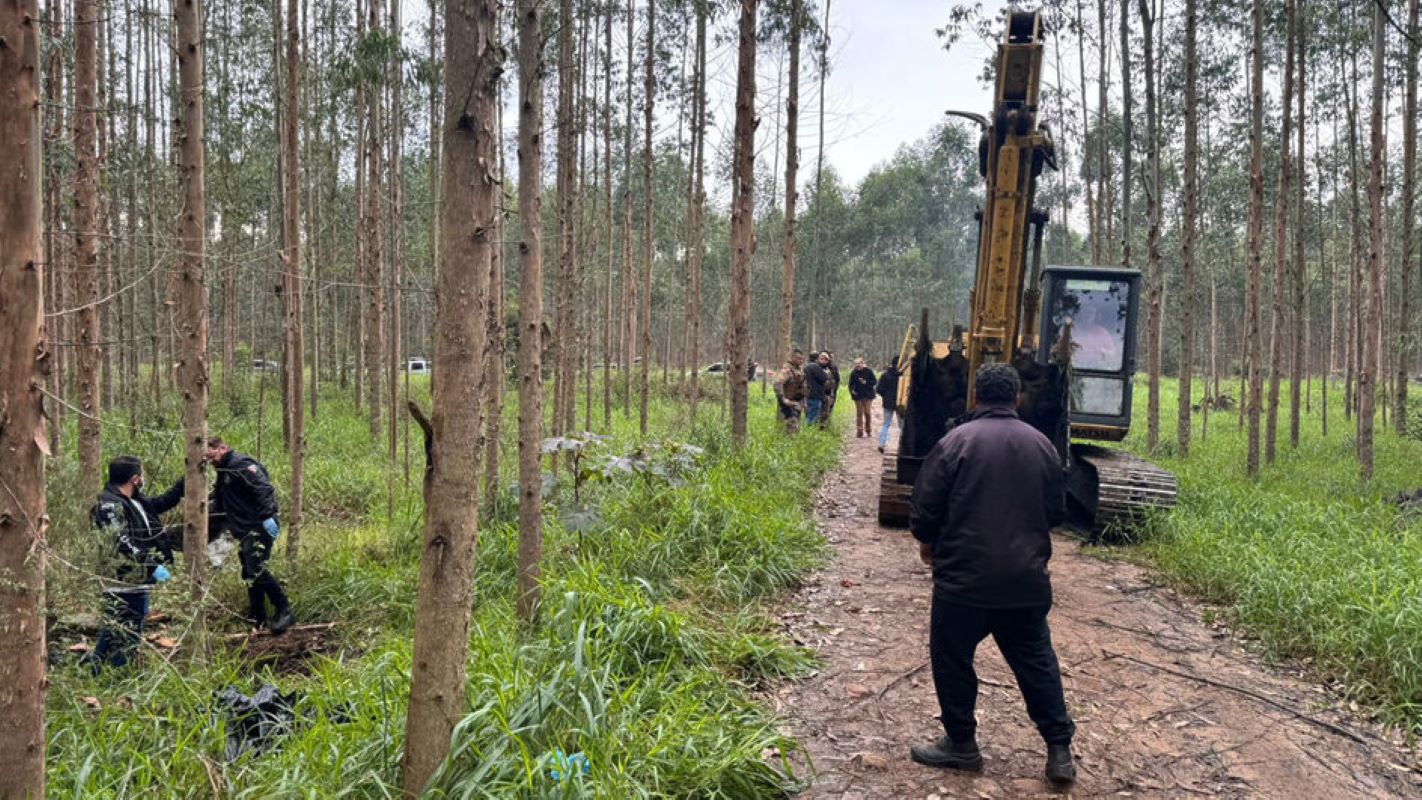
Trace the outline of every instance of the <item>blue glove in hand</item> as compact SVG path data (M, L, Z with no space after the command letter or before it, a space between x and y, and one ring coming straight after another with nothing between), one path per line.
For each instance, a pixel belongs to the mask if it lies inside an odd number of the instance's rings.
M274 518L268 518L262 522L263 529L273 541L279 536L279 526L277 520Z
M159 583L164 583L171 579L171 575L165 565L160 564L154 569L153 576L154 580Z

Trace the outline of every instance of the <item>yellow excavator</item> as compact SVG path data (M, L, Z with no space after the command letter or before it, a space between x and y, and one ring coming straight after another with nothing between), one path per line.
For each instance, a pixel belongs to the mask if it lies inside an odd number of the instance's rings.
M1073 440L1122 441L1130 428L1140 271L1111 267L1041 266L1043 234L1049 215L1034 206L1037 179L1046 167L1056 168L1050 131L1038 120L1039 88L1044 52L1042 17L1038 11L1008 11L1006 33L998 49L995 103L991 118L964 112L949 112L980 124L979 168L987 186L979 221L979 252L968 327L955 326L946 341L930 338L928 308L906 336L901 351L898 407L904 410L899 447L885 457L879 504L879 522L893 527L908 524L910 491L921 464L936 442L955 426L971 419L972 376L983 362L1008 362L1018 369L1024 387L1018 414L1054 442L1066 468L1069 525L1090 540L1125 533L1150 509L1174 506L1178 488L1174 476L1124 451Z

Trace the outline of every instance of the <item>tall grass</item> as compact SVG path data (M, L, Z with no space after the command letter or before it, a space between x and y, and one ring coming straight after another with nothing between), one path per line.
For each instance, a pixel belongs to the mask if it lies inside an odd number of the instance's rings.
M769 678L807 669L809 654L775 638L761 605L817 564L825 550L807 512L819 476L837 461L838 436L813 430L788 439L776 429L773 406L752 393L750 445L733 451L719 407L707 403L694 425L679 402L654 398L651 437L688 442L705 450L701 463L679 484L636 474L584 487L584 501L598 510L594 524L573 531L561 521L574 513L567 476L548 498L543 621L534 631L520 630L512 615L517 533L507 509L488 511L480 532L475 615L469 650L469 714L457 726L451 756L429 788L434 797L776 797L801 783L780 754L794 749L748 692ZM49 703L49 785L54 797L396 797L408 690L420 514L417 461L409 491L353 406L329 391L309 431L308 522L298 563L275 562L303 622L332 621L336 656L316 656L298 669L254 665L237 652L218 646L205 664L179 656L170 663L151 647L133 670L109 670L96 679L56 653ZM250 692L266 681L300 694L297 728L274 749L223 764L224 719L214 711L213 693L228 685ZM232 563L217 575L215 630L220 637L246 601ZM88 577L56 564L51 576L68 594L60 602L92 610L97 594ZM252 449L254 396L242 396L244 415L225 420L220 430L240 449ZM277 448L280 416L268 395L266 462L282 486L285 458ZM548 753L585 753L589 774L554 781ZM618 414L606 450L620 453L640 443L635 422ZM156 473L170 464L153 454L163 440L114 437L113 447L149 457ZM51 478L68 514L88 503L61 466ZM82 521L71 521L55 549L64 554L93 541ZM181 589L158 589L154 606L185 622ZM507 425L504 481L513 479L512 425ZM397 514L384 514L388 480L397 481ZM60 626L59 646L74 637Z
M1201 438L1198 414L1189 459L1175 458L1166 447L1153 460L1180 476L1180 505L1153 521L1143 551L1163 572L1223 607L1228 617L1274 656L1309 659L1319 674L1340 680L1349 695L1376 708L1386 720L1422 732L1422 520L1387 502L1390 494L1422 486L1422 442L1400 438L1378 426L1375 478L1362 483L1353 454L1353 424L1343 419L1340 389L1330 392L1330 435L1322 435L1320 386L1314 382L1313 414L1304 417L1298 450L1288 445L1287 407L1282 409L1277 459L1254 482L1244 476L1245 439L1235 413L1211 413L1208 438ZM1175 409L1176 383L1165 382L1162 408ZM1127 444L1143 453L1142 419Z

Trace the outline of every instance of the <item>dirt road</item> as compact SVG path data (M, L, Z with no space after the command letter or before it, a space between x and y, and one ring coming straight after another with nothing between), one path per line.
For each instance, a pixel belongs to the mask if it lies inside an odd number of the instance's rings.
M1337 697L1298 674L1266 666L1225 630L1202 622L1201 609L1154 582L1149 573L1136 566L1083 554L1071 540L1060 539L1051 565L1057 602L1050 618L1070 709L1077 723L1078 782L1073 796L1331 798L1422 797L1422 782L1414 756L1380 728L1340 709ZM767 698L813 759L811 798L1029 797L1049 794L1041 777L1045 749L1026 715L1013 679L989 638L979 650L979 739L987 764L979 776L925 768L908 760L909 746L941 736L927 656L927 628L931 581L908 532L878 528L874 509L880 457L871 440L849 436L844 462L821 487L819 521L836 555L832 564L812 578L781 617L788 636L817 650L823 662L818 674L769 692Z

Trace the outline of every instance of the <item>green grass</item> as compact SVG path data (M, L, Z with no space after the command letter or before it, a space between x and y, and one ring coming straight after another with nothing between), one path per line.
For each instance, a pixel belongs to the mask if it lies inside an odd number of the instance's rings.
M838 436L813 430L787 440L775 427L772 405L751 389L751 441L743 451L732 450L719 402L707 402L694 426L680 403L654 396L651 439L692 443L704 450L700 465L680 484L637 474L584 487L584 500L599 511L594 525L577 534L560 523L574 511L567 477L547 502L543 622L534 632L520 632L511 612L517 538L510 504L488 511L480 529L476 605L469 650L468 714L456 728L452 753L429 793L436 797L773 797L788 794L803 780L776 754L794 750L750 694L751 688L810 667L810 655L776 638L764 606L823 559L824 545L807 512L818 477L838 460ZM63 658L50 672L48 783L55 797L180 797L222 794L237 797L398 797L418 558L420 446L409 490L352 405L329 388L309 432L308 522L298 563L275 562L303 622L335 621L339 658L316 657L299 670L272 671L219 648L205 665L177 658L170 664L149 648L138 667L92 677ZM97 596L91 572L102 570L98 548L81 515L92 489L61 459L51 475L56 552L68 563L50 561L52 617L95 611ZM301 725L274 750L223 764L223 724L213 718L213 693L229 684L249 693L266 681L300 693ZM106 450L135 452L149 460L155 486L176 473L180 460L168 435L111 433ZM232 563L216 576L214 629L221 636L246 601ZM214 425L240 450L255 448L255 395L242 395L231 416ZM542 757L551 750L586 753L592 765L587 778L553 782ZM274 397L267 395L264 458L282 488L287 476ZM169 635L180 636L187 621L182 590L163 586L155 593L155 608L175 614ZM635 406L630 420L618 413L606 452L624 452L638 443ZM513 481L513 403L505 423L504 481ZM171 407L140 415L156 429L174 419ZM387 484L394 475L396 513L386 518ZM72 633L58 626L56 647L73 640ZM232 410L218 398L215 417Z
M1375 478L1362 483L1353 453L1354 423L1343 419L1340 386L1330 390L1329 435L1321 433L1320 383L1314 381L1313 414L1304 416L1297 451L1288 444L1287 387L1280 419L1277 458L1255 482L1244 475L1245 438L1235 413L1211 413L1208 438L1201 438L1198 412L1189 459L1173 458L1177 385L1168 380L1162 388L1163 436L1170 441L1152 459L1180 476L1179 506L1152 521L1141 552L1167 575L1223 608L1227 617L1273 656L1306 659L1320 676L1339 679L1350 696L1375 708L1382 718L1414 732L1422 731L1422 518L1405 514L1386 500L1390 495L1422 486L1422 442L1400 438L1378 424ZM1128 446L1144 454L1144 385L1137 387L1137 414Z

